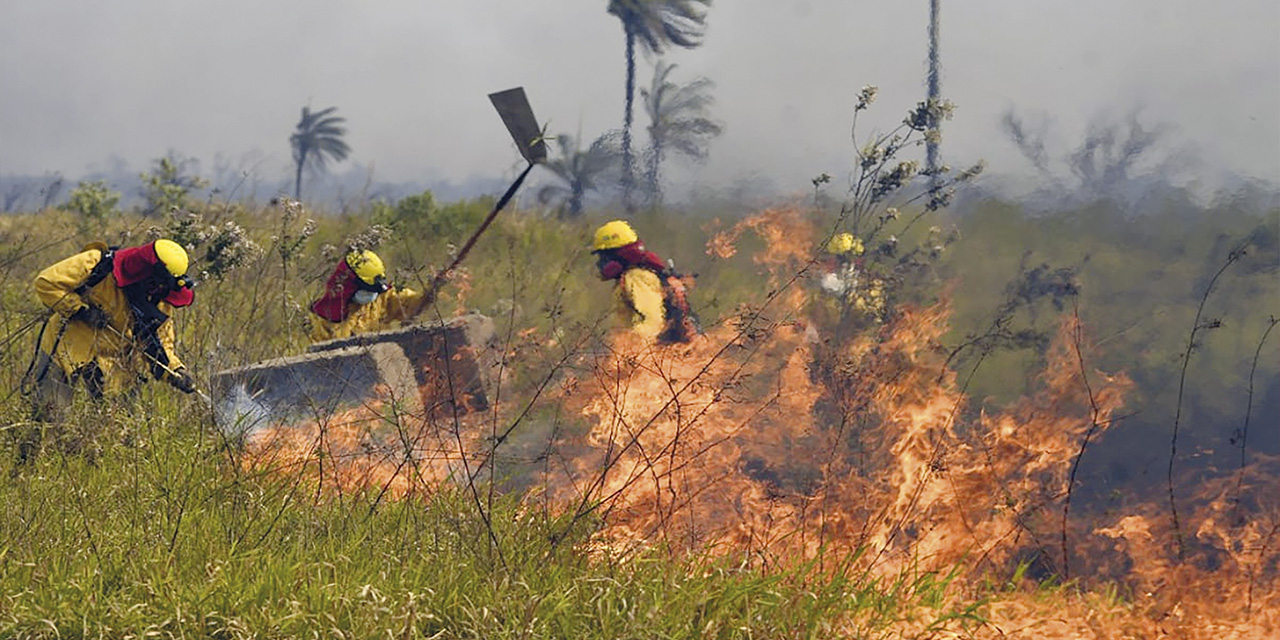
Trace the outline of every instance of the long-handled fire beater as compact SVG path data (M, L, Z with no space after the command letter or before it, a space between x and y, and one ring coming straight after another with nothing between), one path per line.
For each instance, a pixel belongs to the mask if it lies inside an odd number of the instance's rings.
M465 258L476 242L514 195L534 166L546 160L547 154L544 137L521 86L489 95L490 100L498 112L522 155L528 164L506 191L480 225L461 248L451 263L436 273L426 290L426 304L430 304L447 278Z

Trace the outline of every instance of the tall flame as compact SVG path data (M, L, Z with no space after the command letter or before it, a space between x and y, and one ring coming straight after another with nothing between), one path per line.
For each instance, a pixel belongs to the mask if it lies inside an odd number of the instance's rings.
M998 411L972 406L941 345L951 313L947 298L929 306L901 305L881 323L867 322L856 331L835 331L809 281L819 227L795 209L771 209L713 235L707 253L728 259L748 231L763 241L765 250L753 256L769 295L686 345L654 346L625 331L611 337L604 353L581 354L557 401L583 422L585 431L555 442L569 463L542 476L545 492L566 510L599 514L604 526L599 540L611 550L660 546L680 552L734 554L766 568L800 559L856 556L867 571L888 576L902 569L964 571L960 587L1010 575L1020 563L1030 576L1078 579L1054 601L1015 591L993 599L977 637L1280 637L1280 459L1261 457L1240 472L1184 479L1178 495L1189 496L1182 555L1164 504L1156 497L1132 501L1119 512L1096 513L1071 504L1080 457L1115 425L1133 384L1124 373L1099 371L1088 365L1095 348L1076 316L1062 319L1032 393ZM471 475L494 446L478 425L398 416L378 401L311 423L267 431L249 445L248 465L301 472L323 491L375 490L394 496L430 491L441 482Z
M550 477L547 484L573 487L579 505L593 505L605 518L604 536L613 546L646 545L741 555L767 564L861 549L870 570L891 573L908 566L942 571L960 565L972 579L1009 574L1018 563L1029 563L1032 575L1083 578L1087 585L1109 580L1142 595L1126 606L1114 605L1119 626L1154 634L1176 629L1206 637L1226 628L1245 636L1268 637L1280 621L1280 496L1274 459L1257 462L1241 477L1197 482L1191 556L1180 558L1170 547L1174 534L1156 499L1134 505L1124 514L1099 514L1070 509L1075 468L1088 446L1112 427L1133 384L1125 374L1099 371L1087 365L1093 347L1077 317L1065 317L1051 343L1033 393L1001 410L976 410L969 402L940 345L950 314L947 300L925 308L902 307L883 325L841 338L793 311L819 304L795 275L809 267L815 227L795 211L769 210L714 236L707 249L713 256L733 256L739 235L750 229L766 241L766 253L753 261L767 269L772 301L714 329L693 345L654 348L627 334L618 335L566 401L589 422L586 449L570 477ZM1067 597L1060 605L1078 619L1062 627L1060 637L1076 637L1095 626L1099 602ZM1011 597L998 615L1034 615L1044 607ZM1237 484L1248 489L1248 502L1231 496Z

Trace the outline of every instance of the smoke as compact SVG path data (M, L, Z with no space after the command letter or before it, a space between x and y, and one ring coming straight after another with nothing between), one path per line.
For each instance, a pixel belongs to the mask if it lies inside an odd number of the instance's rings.
M248 392L244 384L237 384L219 398L214 410L215 422L220 429L232 439L238 441L251 435L270 424L272 416L269 407L257 401L255 397Z

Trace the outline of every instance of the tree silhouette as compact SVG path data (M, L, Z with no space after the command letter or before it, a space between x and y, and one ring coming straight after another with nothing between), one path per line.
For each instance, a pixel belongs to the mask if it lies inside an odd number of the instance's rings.
M707 155L707 143L722 132L722 125L709 117L708 109L715 99L709 93L715 83L706 78L700 77L684 85L679 85L668 78L677 65L658 61L650 88L640 90L650 123L648 129L651 144L647 160L646 182L650 201L655 204L661 201L660 168L668 150L695 160L704 160Z
M559 151L542 165L559 178L559 183L545 185L536 193L539 203L545 205L556 204L560 217L577 217L583 214L583 200L588 192L597 191L612 178L618 164L619 152L613 135L606 134L598 138L585 150L580 149L580 140L564 133L554 138Z
M1144 163L1156 165L1160 171L1169 171L1174 167L1172 158L1161 159L1158 146L1167 136L1169 129L1166 125L1144 125L1139 118L1140 111L1135 108L1119 120L1101 112L1090 119L1084 137L1076 148L1064 154L1053 154L1046 145L1051 123L1043 118L1030 122L1011 108L1004 113L1001 123L1006 135L1022 154L1050 183L1050 188L1056 191L1074 192L1087 197L1116 196L1136 177L1135 173ZM1076 181L1067 180L1057 168L1058 160L1064 161Z
M687 48L700 46L705 29L706 11L712 0L610 0L607 11L621 21L625 36L626 78L621 150L622 164L623 205L629 213L633 210L631 197L634 186L634 162L631 145L631 131L635 86L635 50L637 43L648 53L659 54L669 45Z
M338 107L330 107L313 113L308 106L304 106L295 131L290 138L296 170L295 181L295 199L301 200L301 186L304 167L309 167L315 171L324 171L328 160L342 161L348 156L350 149L343 139L346 132L345 127L341 126L345 118L333 115Z

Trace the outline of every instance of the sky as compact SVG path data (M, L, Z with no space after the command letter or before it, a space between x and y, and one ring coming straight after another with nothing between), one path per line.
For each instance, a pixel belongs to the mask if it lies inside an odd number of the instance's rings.
M137 170L170 151L200 160L207 173L216 162L270 181L291 176L288 140L303 106L335 107L347 120L351 159L334 169L360 165L377 180L401 182L509 178L520 168L518 155L486 94L521 85L549 132L593 137L622 124L624 78L623 31L602 0L111 0L3 0L0 4L0 175L58 173L71 177L124 164ZM1010 108L1045 127L1051 155L1064 156L1079 142L1090 120L1136 113L1144 124L1169 128L1165 151L1194 159L1193 174L1208 179L1229 172L1280 182L1280 3L1273 0L1058 0L943 0L941 12L942 93L959 107L944 128L943 160L958 167L982 159L995 174L1020 174L1029 170L999 126ZM702 48L667 52L679 83L702 75L715 82L713 115L725 125L704 165L672 164L667 172L676 181L709 185L756 183L781 191L805 191L817 174L848 175L854 150L850 116L860 87L878 85L879 101L858 121L858 138L893 127L923 94L928 0L715 0ZM654 60L639 60L638 85L646 86Z

